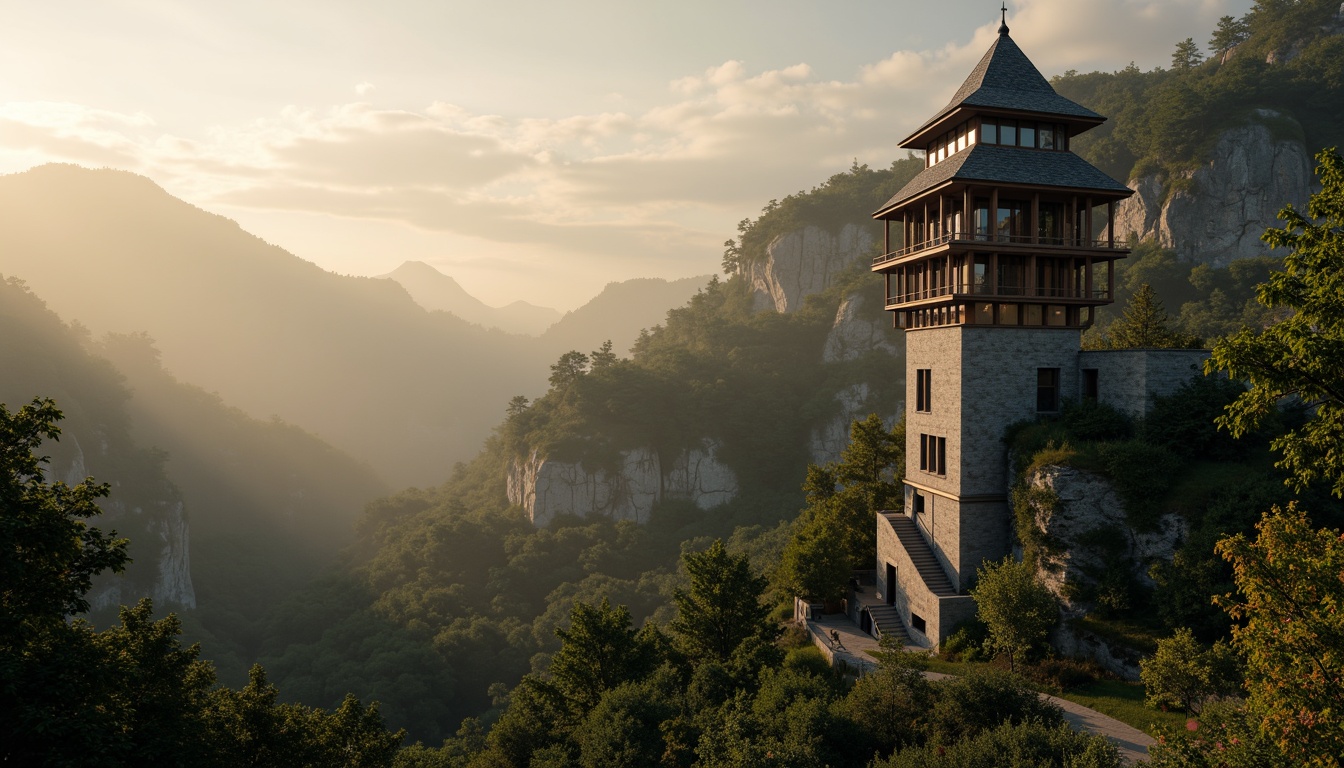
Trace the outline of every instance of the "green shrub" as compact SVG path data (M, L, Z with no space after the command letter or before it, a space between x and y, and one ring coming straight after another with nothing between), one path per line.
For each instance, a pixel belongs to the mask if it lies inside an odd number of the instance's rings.
M1075 732L1066 724L1047 725L1040 722L1024 722L1015 724L1006 723L972 738L945 746L935 745L908 748L894 755L888 760L873 763L873 768L1066 768L1119 768L1123 765L1117 748L1103 737Z
M940 645L939 656L946 661L982 662L990 660L990 656L985 649L985 644L988 638L988 627L976 617L958 624L952 634Z

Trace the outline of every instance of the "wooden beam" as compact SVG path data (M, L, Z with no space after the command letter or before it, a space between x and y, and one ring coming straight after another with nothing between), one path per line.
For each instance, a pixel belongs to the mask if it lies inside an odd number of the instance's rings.
M1039 192L1034 192L1032 196L1030 217L1031 244L1039 244L1039 218L1040 196Z

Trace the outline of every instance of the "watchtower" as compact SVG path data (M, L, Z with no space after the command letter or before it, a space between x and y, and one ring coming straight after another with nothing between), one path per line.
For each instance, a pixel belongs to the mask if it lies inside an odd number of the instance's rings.
M1009 35L1005 17L997 38L948 104L899 145L926 152L926 168L873 215L884 224L886 246L871 268L885 278L886 306L906 337L907 455L904 510L878 515L877 587L888 606L886 621L898 617L916 643L937 646L975 607L966 594L982 561L1001 558L1011 550L1005 431L1008 424L1058 411L1062 394L1086 391L1077 363L1081 331L1092 323L1094 308L1112 302L1113 264L1129 252L1114 240L1115 205L1133 192L1070 151L1072 138L1103 123L1105 118L1057 94Z

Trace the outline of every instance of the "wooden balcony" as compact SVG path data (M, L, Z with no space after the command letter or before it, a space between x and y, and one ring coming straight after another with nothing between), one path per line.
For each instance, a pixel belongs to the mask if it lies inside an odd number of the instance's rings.
M1121 258L1130 252L1126 244L1117 244L1109 239L1092 239L1068 237L1050 237L1011 235L1000 233L976 233L960 231L951 231L873 258L873 270L878 271L905 260L915 260L909 257L932 255L924 253L945 247L966 246L966 250L981 247L996 250L1012 250L1016 251L1057 252L1082 251L1095 256L1098 250L1106 254L1102 258Z
M1110 287L1079 290L1067 288L1048 288L1009 286L954 286L950 285L912 291L886 297L886 309L912 309L951 303L981 302L992 303L1023 303L1081 305L1091 306L1108 304L1114 301Z

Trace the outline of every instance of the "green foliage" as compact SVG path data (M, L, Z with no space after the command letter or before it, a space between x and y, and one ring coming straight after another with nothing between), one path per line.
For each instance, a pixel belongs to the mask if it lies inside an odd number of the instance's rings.
M1172 321L1152 287L1144 282L1130 299L1123 312L1122 316L1113 322L1097 337L1088 338L1088 349L1145 349L1168 348L1198 348L1200 340L1172 329Z
M810 465L803 489L808 501L781 556L775 577L781 591L786 594L825 599L838 599L842 597L852 570L864 568L870 561L876 544L873 514L899 503L904 472L904 419L889 430L877 414L871 414L866 419L853 421L850 431L850 443L842 450L840 462L822 466Z
M1236 46L1235 55L1206 62L1191 38L1178 44L1171 69L1142 72L1132 64L1116 72L1069 73L1053 78L1052 85L1062 95L1111 118L1107 124L1076 138L1072 149L1114 177L1127 180L1154 173L1170 188L1204 158L1223 128L1258 120L1256 110L1271 109L1297 120L1309 148L1344 142L1336 108L1344 89L1344 61L1325 52L1338 52L1344 40L1331 32L1339 5L1328 0L1306 0L1284 3L1260 3L1240 20L1224 17L1213 32L1210 47L1216 55Z
M775 238L809 225L837 233L846 224L865 222L867 212L875 210L898 191L924 167L923 158L912 153L904 159L894 161L889 169L877 172L856 162L847 172L836 174L822 184L809 191L789 195L781 201L773 200L763 208L761 216L755 220L745 219L738 226L739 238L725 243L724 270L726 274L739 274L749 265L763 262L766 257L766 249Z
M1337 448L1344 439L1344 157L1329 149L1318 155L1321 192L1312 195L1308 208L1309 220L1290 205L1279 214L1288 226L1267 231L1263 237L1270 246L1290 249L1282 272L1274 273L1259 289L1259 300L1267 307L1289 309L1292 314L1258 333L1247 329L1217 343L1208 367L1249 383L1249 387L1230 407L1218 423L1237 437L1257 428L1276 411L1279 401L1287 396L1302 400L1313 413L1303 425L1274 439L1271 446L1283 454L1279 465L1290 472L1292 481L1300 490L1316 480L1329 485L1336 496L1344 498L1344 456Z
M931 741L938 744L951 745L993 729L1005 723L1039 722L1052 727L1063 723L1062 709L1042 698L1019 677L999 671L977 670L964 675L944 679L937 685L937 700L931 712Z
M1199 719L1192 719L1180 725L1163 728L1158 736L1158 743L1150 746L1148 764L1154 768L1260 768L1264 766L1285 766L1294 764L1270 739L1260 733L1239 704L1228 702L1210 702L1200 714Z
M677 614L670 627L683 650L693 659L728 662L750 638L771 634L772 630L764 623L770 609L761 603L759 597L764 591L768 581L752 572L747 557L731 555L719 539L706 550L698 553L688 552L681 558L690 584L685 589L677 588L672 595Z
M1239 595L1216 598L1218 603L1244 625L1233 627L1233 645L1246 661L1247 717L1296 764L1315 766L1337 766L1344 751L1344 610L1344 535L1337 529L1314 529L1306 514L1291 504L1285 509L1274 508L1257 524L1258 536L1253 542L1241 534L1220 540L1216 551L1231 563Z
M1208 700L1233 696L1240 692L1240 678L1235 657L1230 646L1222 640L1207 648L1196 640L1189 629L1181 628L1172 637L1159 640L1155 654L1140 661L1140 677L1146 689L1145 703L1152 707L1164 709L1175 708L1198 715Z
M107 495L110 487L87 479L72 488L63 482L47 483L43 475L46 458L37 453L44 440L58 440L60 431L56 424L63 416L50 399L37 399L13 412L0 403L0 529L4 550L0 563L0 581L3 585L3 612L0 616L0 648L10 652L20 647L42 622L60 621L64 615L84 612L90 607L85 597L95 574L108 569L120 572L127 560L126 541L89 526L84 520L102 514L94 500Z
M874 763L872 768L1118 768L1124 764L1116 748L1103 737L1079 733L1062 723L1051 725L1033 721L1014 723L1006 723L950 746L932 745L904 750L888 760Z
M970 593L976 603L978 615L988 628L990 646L1007 654L1011 670L1014 666L1016 657L1027 654L1045 641L1050 631L1059 621L1058 605L1052 593L1036 579L1034 567L1030 563L1016 561L1010 556L999 562L986 562L977 571L976 583Z
M556 628L556 633L562 642L560 649L552 656L549 671L551 683L573 705L583 712L592 710L604 693L625 682L640 680L653 670L660 661L660 638L655 627L648 624L648 632L637 632L632 628L629 610L623 606L613 608L605 597L599 605L595 606L576 601L571 611L569 628Z
M1172 69L1187 69L1196 67L1203 62L1203 55L1193 38L1188 38L1178 43L1172 55Z
M179 642L180 625L175 616L153 621L150 601L120 611L121 624L97 633L85 619L66 620L89 607L85 595L95 574L125 563L125 543L82 522L99 512L93 500L109 490L88 479L76 487L44 482L43 458L34 453L43 439L56 439L60 414L51 401L40 399L12 414L0 404L0 522L7 547L0 619L0 691L9 703L0 740L0 761L59 766L114 766L135 763L189 765L388 766L404 734L386 731L376 705L365 709L350 697L333 713L276 704L276 691L257 666L251 684L240 691L213 687L214 668L198 659L199 647L182 648Z

